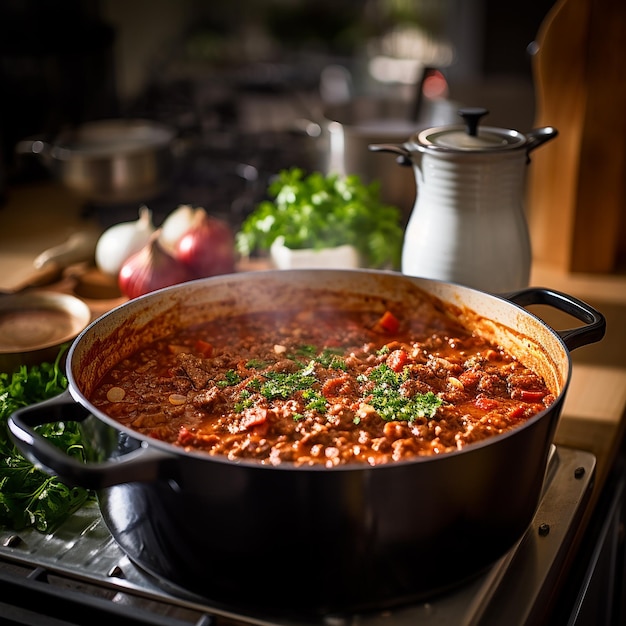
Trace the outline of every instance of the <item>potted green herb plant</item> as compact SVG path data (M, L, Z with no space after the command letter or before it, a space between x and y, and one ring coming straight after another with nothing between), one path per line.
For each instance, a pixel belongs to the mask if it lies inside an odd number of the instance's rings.
M260 251L268 252L276 267L363 267L399 269L403 235L400 210L396 207L383 204L380 199L378 182L365 185L357 175L342 176L317 172L307 174L299 167L280 171L268 188L269 199L262 201L244 221L236 237L236 245L239 253L245 257Z

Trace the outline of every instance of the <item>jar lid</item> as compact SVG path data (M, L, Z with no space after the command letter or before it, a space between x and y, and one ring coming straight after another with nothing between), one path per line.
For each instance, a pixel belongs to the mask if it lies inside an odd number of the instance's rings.
M478 128L478 124L481 118L489 112L485 108L464 108L459 110L459 114L465 119L465 126L457 125L432 128L420 132L416 137L417 148L423 150L474 152L489 152L514 149L524 146L527 140L526 136L514 130L489 127Z

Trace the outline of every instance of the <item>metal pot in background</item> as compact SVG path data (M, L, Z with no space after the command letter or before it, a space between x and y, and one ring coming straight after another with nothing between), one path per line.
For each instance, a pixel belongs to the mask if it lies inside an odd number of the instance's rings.
M41 138L31 138L20 141L16 147L17 154L33 154L38 156L53 174L55 178L73 192L87 200L105 204L123 202L145 201L155 197L167 189L171 181L173 169L173 143L177 132L169 126L148 120L136 119L107 119L89 122L63 132L49 142Z
M316 142L316 158L321 170L326 173L358 174L366 184L377 180L380 184L380 195L383 202L394 205L401 209L404 223L408 221L416 196L416 185L414 176L405 168L399 168L395 163L372 154L368 147L372 143L401 143L420 130L433 125L452 123L456 114L456 105L446 100L423 100L418 119L414 114L415 104L408 99L367 96L362 96L325 106L319 121L307 122L306 131Z

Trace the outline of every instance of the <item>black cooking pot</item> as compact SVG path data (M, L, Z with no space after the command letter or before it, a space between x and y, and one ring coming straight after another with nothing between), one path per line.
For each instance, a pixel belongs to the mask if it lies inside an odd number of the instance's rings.
M171 287L128 302L92 323L74 342L68 354L69 390L55 399L15 412L8 421L15 443L30 460L69 483L97 489L102 515L114 538L134 562L166 583L221 603L279 612L316 613L362 610L426 598L477 575L510 549L526 530L538 505L549 451L571 374L570 349L600 340L605 332L604 316L575 298L545 289L528 289L503 298L444 282L364 270L292 270L220 276ZM149 341L183 325L252 310L264 310L310 303L352 309L401 303L410 310L423 295L422 289L443 301L461 322L515 354L522 362L543 375L556 398L555 403L517 429L451 453L376 466L294 467L285 464L275 467L195 453L138 434L98 411L87 399L100 378L115 363ZM37 436L34 426L57 420L79 421L91 462L82 465ZM585 324L558 333L522 307L532 304L546 304L573 315Z

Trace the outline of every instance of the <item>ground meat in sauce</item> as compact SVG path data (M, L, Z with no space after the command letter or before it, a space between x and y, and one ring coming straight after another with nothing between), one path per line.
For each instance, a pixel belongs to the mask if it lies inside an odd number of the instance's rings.
M141 433L183 447L235 459L256 459L268 464L324 465L329 467L356 462L374 465L421 455L442 454L508 430L549 406L554 399L542 379L501 349L472 334L445 315L436 316L427 324L401 312L350 312L315 310L266 314L258 313L206 323L152 343L114 367L97 387L89 400L97 407L121 423Z

